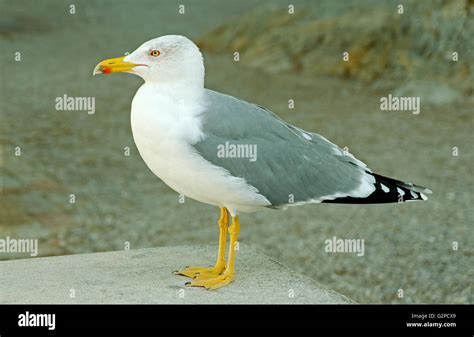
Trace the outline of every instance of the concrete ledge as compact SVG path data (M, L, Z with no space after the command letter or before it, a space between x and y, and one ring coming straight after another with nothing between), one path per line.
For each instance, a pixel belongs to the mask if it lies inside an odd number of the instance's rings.
M214 262L217 247L212 245L168 247L123 251L4 261L0 263L0 303L33 304L64 303L108 303L205 304L265 304L302 303L313 304L354 303L349 299L333 291L326 289L310 278L295 272L277 262L241 243L237 256L237 278L231 285L214 291L208 291L202 288L192 288L183 286L190 279L180 276L173 275L172 271L187 265L208 265Z

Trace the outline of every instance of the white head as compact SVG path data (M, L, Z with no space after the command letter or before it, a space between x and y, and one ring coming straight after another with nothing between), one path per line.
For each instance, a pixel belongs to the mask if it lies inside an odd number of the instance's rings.
M108 74L118 72L126 72L138 75L143 78L146 82L173 83L185 82L189 84L204 85L204 67L202 55L197 46L190 40L184 36L174 35L166 35L146 42L139 47L132 53L124 57L105 60L99 63L95 68L93 74Z

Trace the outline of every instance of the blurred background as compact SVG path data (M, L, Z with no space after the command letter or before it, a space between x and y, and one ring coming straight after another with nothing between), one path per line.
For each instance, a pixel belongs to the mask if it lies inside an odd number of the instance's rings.
M130 52L145 41L166 34L183 34L201 46L205 58L207 87L268 107L291 124L321 134L366 162L374 172L426 186L435 191L428 202L384 205L315 205L291 208L285 212L270 210L241 217L242 230L239 240L359 302L364 303L473 303L472 284L474 277L473 184L474 0L440 1L148 1L49 1L0 0L1 134L1 168L0 237L39 239L39 256L47 256L121 250L128 241L132 248L218 243L217 208L188 199L180 204L178 195L151 173L136 151L130 128L130 103L142 80L129 74L92 77L92 69L101 60ZM408 111L380 111L380 98L389 95L421 97L421 112L417 116ZM325 240L332 237L365 239L365 255L325 253ZM64 95L96 98L95 115L82 111L56 111L55 99ZM0 253L0 259L25 258L29 255ZM341 59L346 50L350 55L348 63ZM240 62L234 62L234 52L240 52ZM288 109L288 99L294 99L294 109ZM404 289L404 298L397 297L398 289ZM294 5L294 14L289 13L289 4ZM179 5L184 5L184 14L179 13Z

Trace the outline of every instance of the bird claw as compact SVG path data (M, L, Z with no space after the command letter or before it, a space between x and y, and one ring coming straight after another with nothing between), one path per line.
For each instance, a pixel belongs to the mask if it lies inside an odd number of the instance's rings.
M186 282L185 286L198 287L203 287L209 290L214 290L220 288L229 284L234 281L234 274L224 272L223 274L212 277L213 276L207 276L202 278L198 276L198 277L190 282Z
M196 278L200 275L210 275L213 277L217 276L223 272L223 268L209 267L193 267L189 266L184 269L179 271L175 271L174 274L176 275L180 275L192 278Z

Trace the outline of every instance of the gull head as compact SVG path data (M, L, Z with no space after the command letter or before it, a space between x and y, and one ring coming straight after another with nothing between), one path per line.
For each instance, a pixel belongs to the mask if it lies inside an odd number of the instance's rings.
M117 58L107 59L97 64L93 71L93 75L100 74L108 74L120 72L132 73L141 77L147 82L175 83L176 82L196 82L203 85L204 81L204 67L202 55L197 46L190 40L184 36L174 35L166 35L145 42L129 55Z

